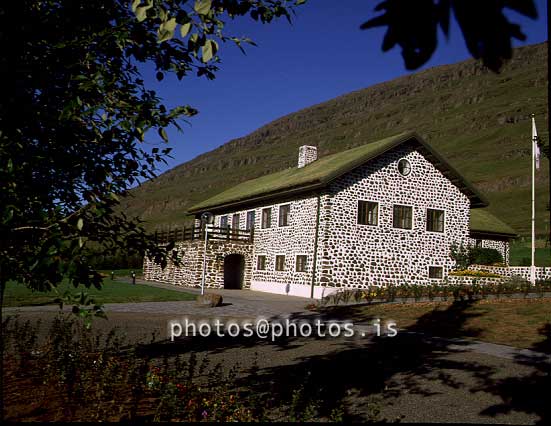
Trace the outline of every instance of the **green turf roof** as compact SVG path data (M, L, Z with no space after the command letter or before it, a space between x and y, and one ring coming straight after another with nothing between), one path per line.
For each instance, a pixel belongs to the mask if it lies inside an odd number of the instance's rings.
M427 156L431 157L434 164L469 196L472 207L480 207L487 206L487 202L467 180L462 176L414 132L405 132L384 139L328 156L322 157L302 168L295 167L244 182L191 207L188 213L197 213L211 209L220 209L234 207L243 204L280 196L286 196L296 193L317 189L323 187L336 178L351 170L408 141L415 141L419 143Z
M493 215L486 209L471 209L470 214L470 228L471 232L476 232L493 234L497 234L505 236L516 236L517 234L512 228Z

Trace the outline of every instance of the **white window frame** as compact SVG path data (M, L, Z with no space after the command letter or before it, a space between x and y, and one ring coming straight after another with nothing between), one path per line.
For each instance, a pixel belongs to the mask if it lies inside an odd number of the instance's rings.
M444 266L442 265L429 265L427 268L427 277L431 280L443 280L445 275ZM440 268L442 271L442 276L443 277L439 278L430 277L430 268Z
M392 203L391 212L391 222L390 224L392 229L401 231L405 231L410 232L415 230L415 208L413 205L401 204L398 202L396 203ZM412 226L411 228L407 228L395 227L394 224L394 206L398 206L409 207L412 209L412 213L411 217L412 221Z
M308 269L309 258L308 254L304 253L298 253L294 255L296 256L295 257L294 272L299 273L308 273ZM297 260L298 256L302 256L306 257L305 266L305 270L303 271L297 271Z
M291 203L284 203L278 205L278 227L286 227L290 226L291 212ZM281 208L285 206L288 206L289 208L288 214L287 217L287 223L286 225L282 225L281 222Z
M261 229L268 229L272 228L272 224L273 208L271 207L266 207L261 209L261 219L260 217L261 223ZM264 227L264 212L265 210L269 210L270 214L269 212L269 226Z
M256 256L255 270L258 271L267 271L269 262L268 261L268 255L264 253L257 253ZM259 269L258 266L258 258L261 257L262 255L265 259L264 269Z
M282 253L276 253L274 257L274 272L286 272L288 271L287 266L287 258L286 254ZM277 267L277 260L278 256L283 256L284 258L284 269L282 270L278 270Z
M363 199L358 199L357 201L356 214L356 225L361 226L363 226L378 227L380 223L380 209L381 203L378 201ZM373 203L377 204L377 213L376 224L370 224L368 223L364 224L358 223L359 213L359 204L360 202L364 202Z
M425 231L431 233L442 235L446 233L446 223L447 213L446 209L440 208L431 207L427 207L425 210ZM438 210L443 212L444 216L443 231L431 231L427 229L428 223L428 210Z

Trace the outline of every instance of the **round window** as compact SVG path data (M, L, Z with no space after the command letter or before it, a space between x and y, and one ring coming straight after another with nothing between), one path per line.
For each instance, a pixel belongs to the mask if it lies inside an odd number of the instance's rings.
M411 170L411 166L409 161L405 159L400 159L398 163L398 170L401 175L406 176L410 174Z

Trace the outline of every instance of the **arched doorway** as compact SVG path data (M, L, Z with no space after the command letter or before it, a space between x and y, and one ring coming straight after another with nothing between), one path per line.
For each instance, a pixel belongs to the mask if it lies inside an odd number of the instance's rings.
M226 256L224 260L224 289L242 289L243 285L244 270L245 260L243 255L237 254L231 254Z

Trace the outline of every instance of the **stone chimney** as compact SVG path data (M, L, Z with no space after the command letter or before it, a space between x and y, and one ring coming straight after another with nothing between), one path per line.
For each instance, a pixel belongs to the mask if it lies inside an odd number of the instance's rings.
M301 168L317 160L317 147L313 146L304 145L299 148L298 168Z

